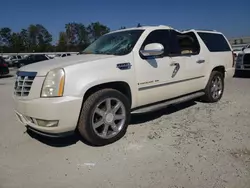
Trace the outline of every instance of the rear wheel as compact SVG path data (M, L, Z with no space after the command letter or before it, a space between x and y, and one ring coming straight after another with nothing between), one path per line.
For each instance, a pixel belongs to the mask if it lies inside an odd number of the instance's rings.
M125 133L127 129L130 118L130 103L126 96L120 92L116 90L112 89L103 89L89 96L83 105L79 120L78 129L82 137L86 140L92 145L100 146L109 144L114 142L121 138Z
M223 94L224 90L224 77L222 73L218 71L213 71L210 76L210 78L205 89L205 94L202 100L206 102L212 102L210 103L217 102L221 99L221 98Z

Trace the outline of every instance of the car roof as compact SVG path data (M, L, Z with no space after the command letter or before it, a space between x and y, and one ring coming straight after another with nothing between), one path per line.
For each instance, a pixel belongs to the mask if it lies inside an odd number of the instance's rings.
M181 32L183 33L188 32L192 32L190 31L194 32L198 32L209 33L219 34L223 35L224 34L220 32L215 30L203 29L191 29L187 30L182 30Z
M148 29L152 30L159 29L175 29L170 26L164 25L161 25L157 26L148 26L134 27L122 29L112 31L107 34L114 33L122 31L137 30L144 30Z
M192 29L182 30L180 31L170 26L164 25L160 25L156 26L148 26L134 27L122 29L112 31L106 34L114 33L122 31L137 30L148 30L165 29L174 30L181 33L192 32L197 32L214 33L220 34L224 35L222 33L215 30L203 29Z

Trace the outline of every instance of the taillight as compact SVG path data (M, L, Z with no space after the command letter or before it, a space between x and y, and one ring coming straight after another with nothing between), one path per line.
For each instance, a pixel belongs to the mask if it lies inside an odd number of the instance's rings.
M232 63L232 67L236 66L235 65L235 62L237 54L233 52L232 51L233 62Z
M2 67L7 67L9 66L5 63L1 64L4 66Z

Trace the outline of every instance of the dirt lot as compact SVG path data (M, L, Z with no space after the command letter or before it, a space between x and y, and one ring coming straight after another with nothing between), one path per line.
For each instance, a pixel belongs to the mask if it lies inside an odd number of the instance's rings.
M182 188L250 188L250 78L234 78L227 81L224 97L218 104L207 104L196 102L191 102L162 110L157 112L137 116L133 116L131 124L125 137L119 141L111 145L103 147L91 147L83 143L77 136L64 139L46 139L32 134L28 134L23 126L17 122L13 110L12 92L14 77L0 79L0 122L0 188L16 187L21 188L41 188L97 187L104 188L109 187L122 188L143 187Z

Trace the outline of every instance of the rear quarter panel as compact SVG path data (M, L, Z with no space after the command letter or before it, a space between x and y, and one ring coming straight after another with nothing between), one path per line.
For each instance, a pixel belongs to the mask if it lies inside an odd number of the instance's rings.
M197 33L198 32L195 32L200 44L204 49L206 55L205 56L207 62L206 66L205 77L206 77L205 82L207 83L209 79L210 75L212 71L215 67L221 66L225 67L225 76L228 77L233 77L235 67L234 69L233 65L233 57L232 48L229 42L225 36L222 33L216 32L213 33L219 34L220 34L224 37L228 44L231 50L231 51L214 52L210 52L206 45ZM204 32L203 30L202 32ZM212 33L214 32L210 32Z

